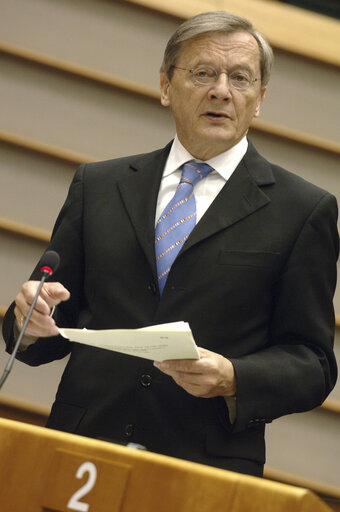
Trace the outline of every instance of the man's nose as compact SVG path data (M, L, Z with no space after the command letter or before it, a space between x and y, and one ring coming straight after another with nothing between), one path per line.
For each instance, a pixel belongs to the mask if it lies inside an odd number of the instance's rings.
M228 76L226 72L221 72L217 78L217 79L212 85L209 90L209 98L212 99L228 99L231 97L231 93L230 88Z

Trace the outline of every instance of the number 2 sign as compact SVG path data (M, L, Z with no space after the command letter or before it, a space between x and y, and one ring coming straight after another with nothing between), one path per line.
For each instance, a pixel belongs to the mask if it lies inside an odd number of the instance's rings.
M74 511L83 512L89 512L89 504L79 501L89 493L95 485L97 477L97 469L94 463L90 462L85 462L80 465L76 473L76 478L81 479L85 473L88 473L88 479L85 484L72 495L67 505L67 508Z
M62 450L57 450L51 464L43 498L43 511L64 512L120 512L124 493L127 486L129 474L131 469L128 465L113 461L104 460L96 457L91 457Z

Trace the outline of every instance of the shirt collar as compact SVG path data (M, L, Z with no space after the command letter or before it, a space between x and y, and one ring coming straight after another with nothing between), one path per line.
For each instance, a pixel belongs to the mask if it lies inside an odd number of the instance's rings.
M245 154L248 147L248 142L246 136L234 146L228 150L204 162L211 166L217 172L227 181L230 177ZM176 135L167 160L163 173L163 177L170 175L177 170L186 162L190 160L201 161L194 158L184 147L179 140L177 135Z

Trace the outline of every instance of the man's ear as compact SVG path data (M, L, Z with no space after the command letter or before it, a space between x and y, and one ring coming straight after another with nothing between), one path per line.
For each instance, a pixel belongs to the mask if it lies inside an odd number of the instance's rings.
M263 99L264 101L266 91L266 87L263 87L260 92L258 99L257 105L255 110L254 117L258 117L260 113L260 109Z
M161 73L160 76L160 83L161 101L161 105L167 107L171 106L170 105L170 97L169 92L170 82L168 77L166 73Z

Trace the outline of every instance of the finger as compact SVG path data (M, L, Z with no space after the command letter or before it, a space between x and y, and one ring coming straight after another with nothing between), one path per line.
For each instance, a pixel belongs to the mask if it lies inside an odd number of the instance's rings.
M22 328L25 320L25 316L22 312L18 307L19 306L15 306L14 312L16 319L17 324L20 329Z
M67 301L70 297L70 293L61 283L57 282L50 283L44 283L42 288L37 303L38 301L42 307L45 301L50 309L54 306L58 305L62 301ZM26 282L23 286L22 290L26 299L27 303L32 303L36 292L40 282L33 282L34 284L32 286L31 282ZM40 310L39 307L36 309Z
M175 381L181 385L185 385L189 386L198 387L211 388L217 385L218 380L214 374L195 373L183 372L170 372L166 374L171 376Z
M52 308L64 300L69 300L70 294L66 288L60 283L45 283L36 302L35 309L43 314L49 315ZM24 316L26 316L33 301L39 285L39 281L28 281L22 285L21 290L14 301Z
M197 347L200 357L201 358L209 358L214 356L215 354L215 353L209 350L205 349L201 347Z
M219 381L218 381L213 378L202 375L201 376L192 374L176 374L172 376L174 382L181 387L187 392L196 397L205 398L210 398L218 396L225 396L224 391L225 387L220 385Z
M57 282L53 282L51 283L44 283L40 296L47 302L47 304L51 307L58 305L61 301L67 301L70 297L70 293L61 283Z
M201 360L188 360L182 359L184 360L170 360L159 362L154 361L154 366L165 373L172 372L179 372L198 373L202 373L202 368L199 362Z
M218 362L221 357L220 355L206 349L198 347L199 359L188 359L168 360L160 362L155 362L154 366L165 372L169 370L172 371L184 371L192 373L198 373L215 372L218 365Z
M53 318L47 315L44 315L34 310L33 310L31 318L26 327L25 334L37 337L53 336L57 335L59 331ZM20 330L23 328L24 323L27 317L16 307L14 311L16 318L17 323Z
M15 299L15 302L22 315L27 316L34 298L35 294L29 290L25 289L17 295ZM51 308L43 298L39 296L35 305L35 311L39 311L42 314L49 315Z
M34 312L27 326L26 333L32 336L42 337L55 336L59 334L59 331L54 319L52 317L44 315Z
M175 374L173 377L174 382L182 388L188 393L196 397L207 398L212 396L216 396L214 392L213 393L214 388L211 384L206 382L195 375L184 374L184 376L181 374Z

